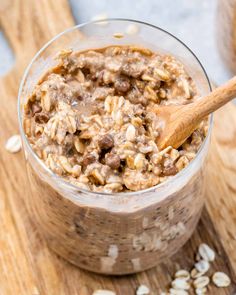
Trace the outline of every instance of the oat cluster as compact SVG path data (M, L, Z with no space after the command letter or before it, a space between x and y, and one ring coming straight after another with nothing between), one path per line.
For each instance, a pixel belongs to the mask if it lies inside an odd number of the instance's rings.
M153 110L153 106L175 104L188 104L197 98L197 92L194 83L182 64L172 56L157 54L147 49L130 46L112 46L106 48L81 52L63 51L58 55L58 66L49 70L38 83L25 105L24 118L24 129L30 143L37 154L53 172L79 187L93 191L114 192L136 191L148 188L156 185L171 177L187 166L195 156L207 133L207 121L203 121L196 130L178 150L168 146L165 150L158 150L156 143L161 130L162 123Z

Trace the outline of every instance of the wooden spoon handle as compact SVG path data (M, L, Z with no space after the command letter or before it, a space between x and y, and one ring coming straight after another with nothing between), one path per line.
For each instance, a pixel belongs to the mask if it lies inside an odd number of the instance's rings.
M226 83L212 91L209 95L203 97L192 104L189 105L192 113L197 121L201 120L205 117L211 113L215 111L225 104L231 100L236 97L236 76L235 76L230 80L226 82Z

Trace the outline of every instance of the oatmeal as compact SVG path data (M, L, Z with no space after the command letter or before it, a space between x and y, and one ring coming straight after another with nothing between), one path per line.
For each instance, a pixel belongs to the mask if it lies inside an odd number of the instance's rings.
M81 52L63 51L58 55L59 65L47 72L37 85L25 106L24 129L30 143L36 153L53 172L79 187L94 191L113 192L136 191L154 186L168 179L187 166L195 156L206 135L207 129L207 121L203 121L182 146L178 149L168 147L162 151L157 148L158 137L161 131L161 122L153 111L153 107L157 105L182 104L190 103L198 97L195 84L185 70L183 65L172 56L155 53L147 49L130 46L112 46L100 49Z

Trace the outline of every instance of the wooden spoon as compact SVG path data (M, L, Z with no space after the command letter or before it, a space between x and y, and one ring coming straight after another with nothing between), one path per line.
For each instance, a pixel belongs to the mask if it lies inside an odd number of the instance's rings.
M231 100L236 97L236 76L230 80L223 85L215 89L208 95L203 97L192 103L185 105L180 105L158 106L152 109L152 110L160 119L163 124L161 133L157 140L157 144L160 150L170 146L177 148L187 139L198 126L199 124L206 116L215 111Z

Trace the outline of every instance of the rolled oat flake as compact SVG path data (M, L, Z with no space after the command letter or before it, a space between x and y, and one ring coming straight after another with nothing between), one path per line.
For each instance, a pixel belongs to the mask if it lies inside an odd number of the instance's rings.
M144 295L149 294L150 290L149 289L146 285L140 285L136 291L136 295Z
M221 272L218 272L214 273L214 274L212 278L213 283L218 287L228 287L231 283L231 281L229 277L225 273Z
M112 291L108 290L97 290L95 291L94 291L92 295L116 295L116 293Z
M205 260L201 260L203 259L199 260L196 264L195 262L195 267L197 271L203 274L204 274L209 270L210 266L209 262Z
M190 274L187 270L181 269L179 270L175 273L175 278L179 278L183 279L187 281L190 279Z
M186 290L190 289L190 285L189 284L186 280L186 279L181 278L177 278L173 281L172 282L172 287L175 289Z
M16 134L18 135L14 135L10 137L7 141L5 145L6 150L12 153L16 153L20 151L22 146L20 135Z
M193 268L191 272L191 278L195 279L201 277L203 274L204 273L198 272L199 271L195 268Z
M198 251L199 255L204 259L202 260L210 261L214 261L215 257L215 253L207 244L203 243L201 244L200 245Z
M210 280L209 277L205 276L202 276L194 280L193 284L196 289L204 288L205 287L209 284Z

